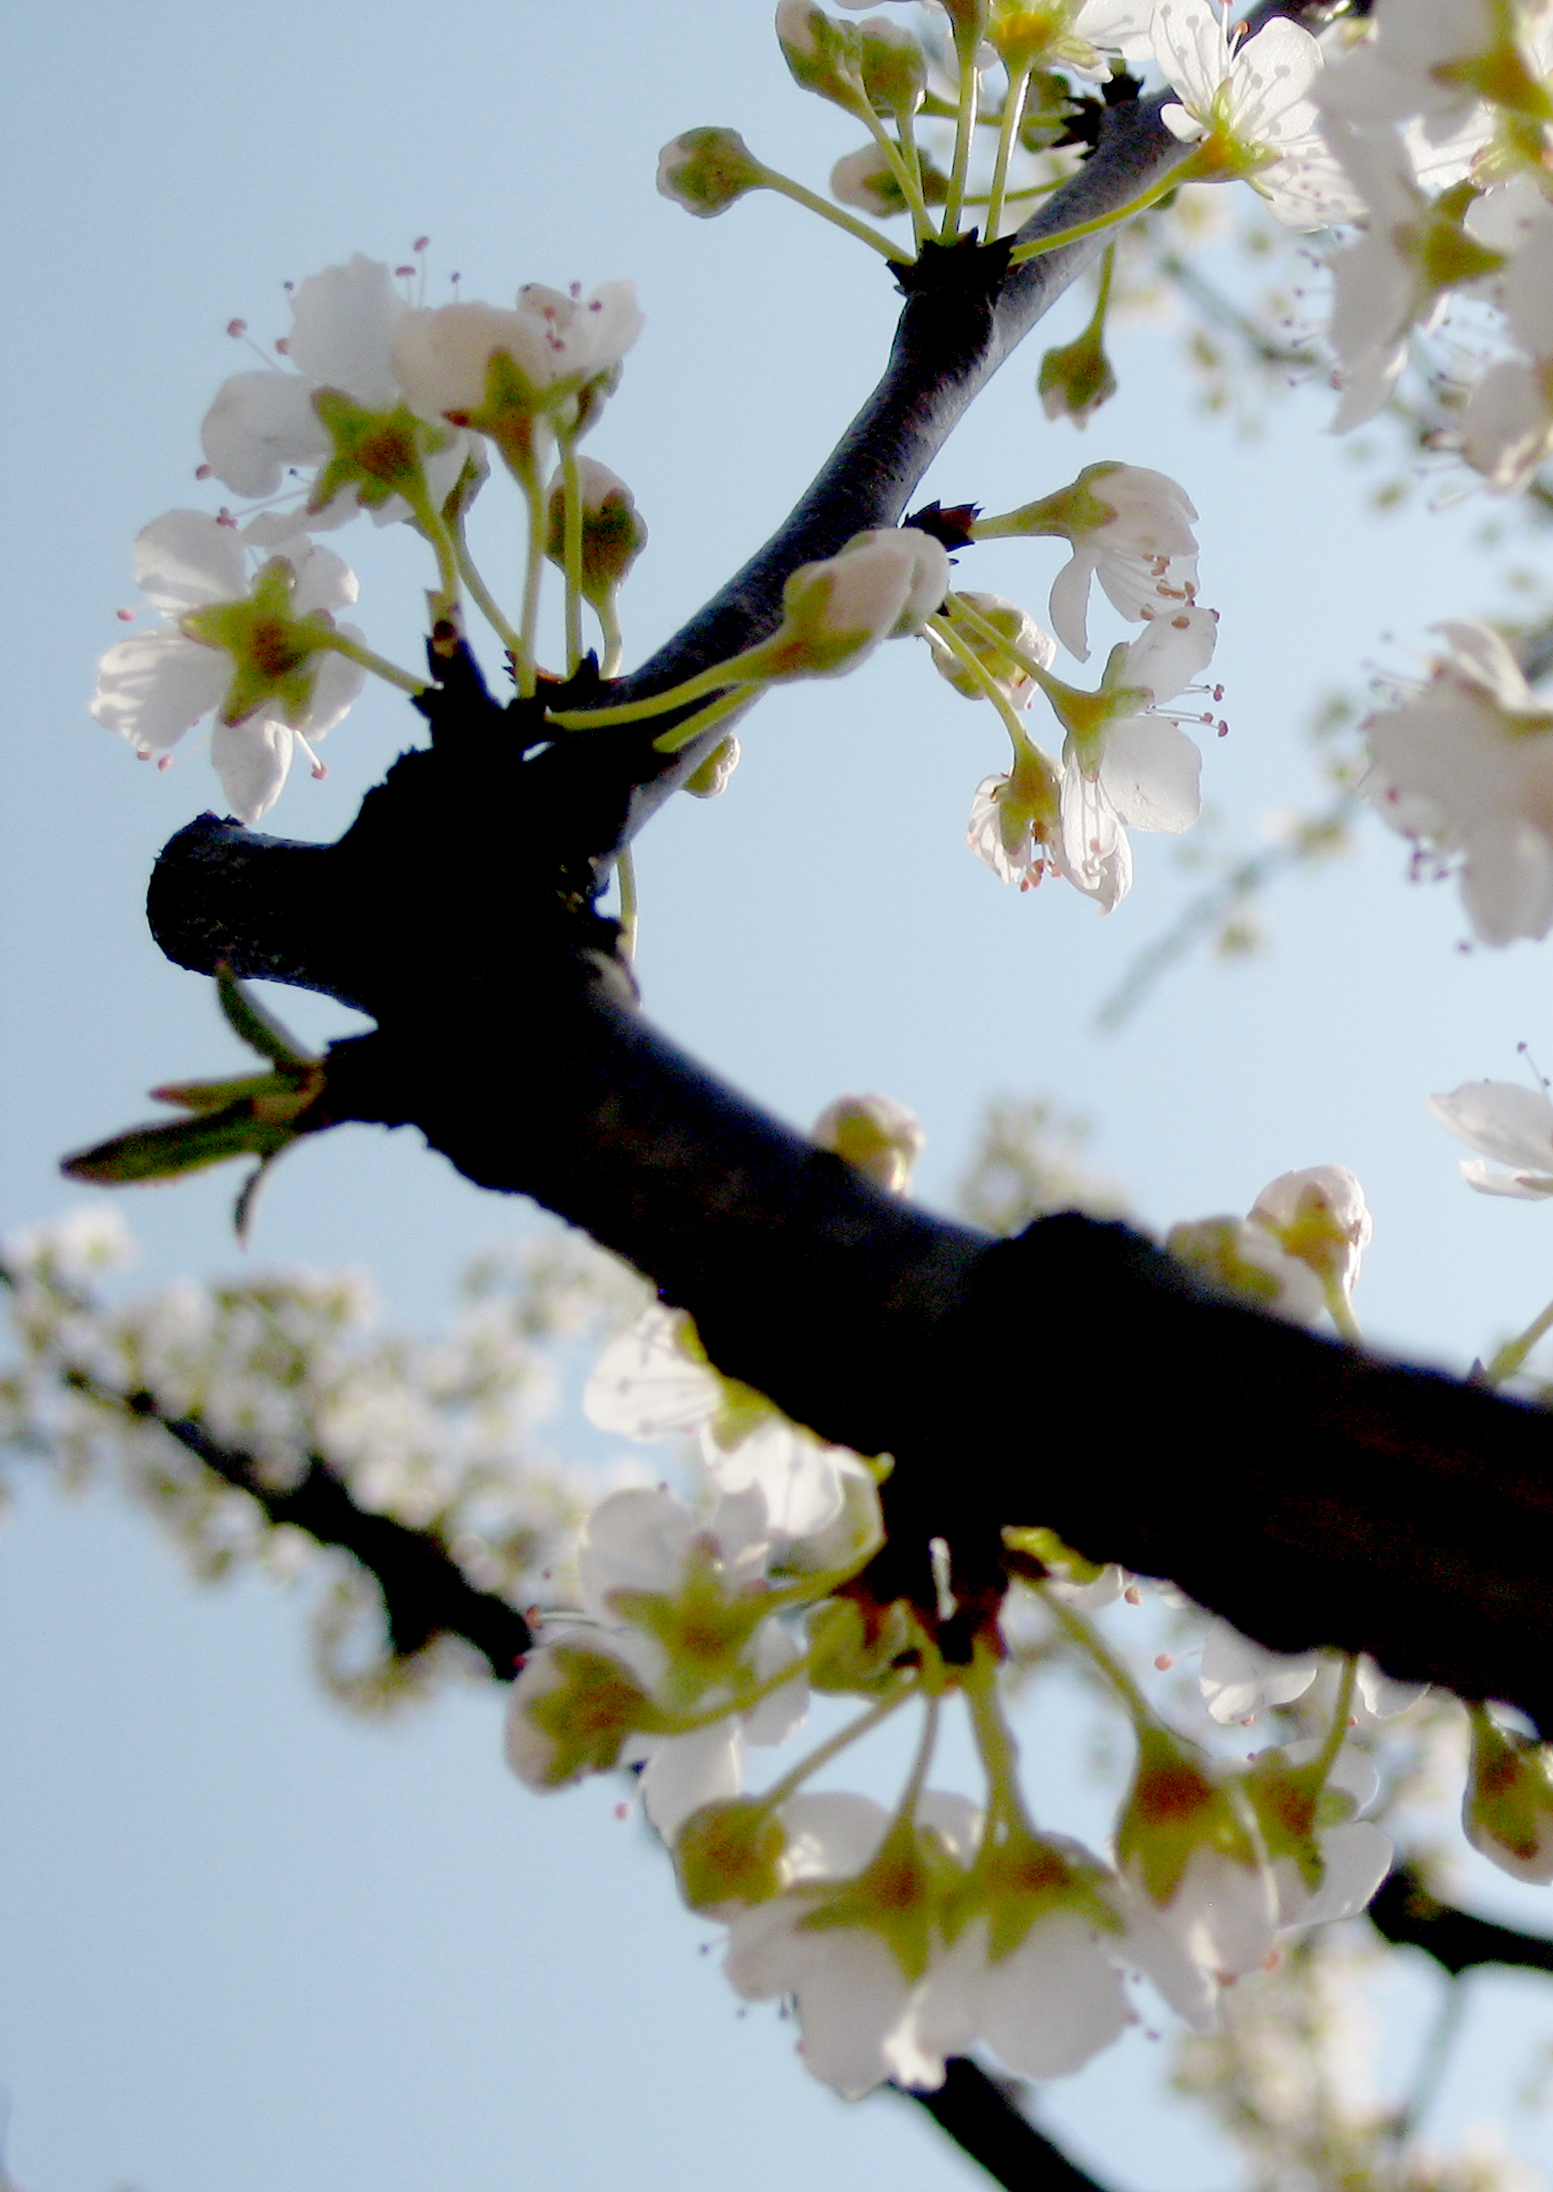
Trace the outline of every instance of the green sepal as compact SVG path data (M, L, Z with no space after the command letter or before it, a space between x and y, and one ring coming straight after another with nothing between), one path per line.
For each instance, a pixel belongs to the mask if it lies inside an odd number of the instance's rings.
M444 446L447 432L429 426L402 404L387 412L369 411L339 389L323 388L314 393L313 406L331 440L331 454L318 472L308 506L310 513L324 510L346 487L355 486L362 506L377 509L397 494L413 504L424 495L423 453Z
M296 575L287 557L275 556L261 568L250 596L189 611L178 626L186 637L230 654L235 666L231 684L218 712L220 722L237 727L269 701L278 701L284 721L296 729L311 706L318 675L318 655L333 646L334 621L322 610L297 619L290 613Z
M698 1808L683 1824L674 1840L673 1856L682 1898L692 1911L711 1912L731 1903L748 1906L771 1899L783 1890L782 1861L787 1841L779 1821L767 1803L751 1799L714 1801Z

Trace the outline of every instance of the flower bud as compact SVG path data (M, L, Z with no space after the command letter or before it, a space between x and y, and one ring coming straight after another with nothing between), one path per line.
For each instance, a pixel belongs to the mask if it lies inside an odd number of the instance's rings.
M908 203L893 168L878 145L870 145L840 159L833 168L830 181L832 195L839 201L882 219L907 212ZM922 163L922 185L925 202L939 205L947 198L948 178L926 158Z
M1117 392L1118 384L1097 326L1088 327L1070 344L1048 350L1042 358L1036 385L1047 419L1068 418L1079 428L1086 426L1093 414Z
M1313 1325L1319 1321L1326 1301L1321 1283L1307 1267L1284 1252L1264 1228L1227 1216L1180 1224L1170 1228L1165 1241L1167 1252L1213 1287L1252 1306L1291 1322Z
M914 1638L904 1601L895 1601L885 1608L867 1607L852 1597L842 1596L822 1602L808 1616L808 1669L811 1688L819 1694L865 1694L884 1685L894 1675L896 1659L912 1648Z
M624 1661L581 1642L562 1640L529 1654L510 1694L505 1733L506 1762L525 1784L537 1790L555 1789L617 1764L626 1736L645 1726L653 1714L649 1700Z
M742 750L738 738L729 733L713 750L686 781L682 788L692 796L702 799L710 799L722 795L741 758Z
M907 1187L913 1165L923 1146L924 1133L916 1117L908 1108L881 1094L839 1097L822 1111L813 1128L813 1138L820 1146L837 1154L887 1191L900 1193Z
M699 218L714 217L751 190L762 187L767 173L736 130L706 125L686 131L663 148L657 172L657 190Z
M914 634L942 602L949 580L948 556L940 543L919 530L904 527L874 530L857 535L836 556L799 567L785 583L783 624L768 642L745 658L751 671L773 679L843 674L884 639Z
M682 1896L689 1909L710 1915L729 1916L731 1907L750 1905L771 1899L782 1890L785 1838L781 1825L766 1805L756 1800L734 1799L705 1804L690 1815L675 1838L673 1856Z
M778 41L790 72L799 86L856 113L864 97L860 81L861 45L858 27L836 21L810 0L780 0L775 19Z
M898 115L916 112L922 102L926 86L926 57L917 38L904 27L883 16L870 16L857 26L861 80L866 97L876 112Z
M1307 1266L1324 1285L1339 1288L1344 1296L1351 1294L1364 1250L1372 1237L1373 1225L1359 1181L1346 1167L1327 1165L1282 1174L1260 1192L1250 1214L1250 1222L1271 1234L1286 1255Z
M1056 657L1056 641L1018 605L993 593L966 591L955 595L1016 647L1049 670ZM1012 655L976 630L957 626L957 635L988 671L1013 705L1027 708L1034 691L1034 678ZM986 689L957 655L930 635L934 665L957 692L974 701L986 698Z
M602 608L622 583L648 539L647 530L626 484L609 467L584 456L578 463L582 524L582 593L595 607ZM564 570L564 474L556 472L549 489L547 556Z
M1497 1725L1482 1707L1472 1711L1473 1741L1468 1781L1463 1804L1463 1829L1472 1846L1502 1870L1522 1880L1538 1884L1553 1882L1553 1774L1548 1747Z

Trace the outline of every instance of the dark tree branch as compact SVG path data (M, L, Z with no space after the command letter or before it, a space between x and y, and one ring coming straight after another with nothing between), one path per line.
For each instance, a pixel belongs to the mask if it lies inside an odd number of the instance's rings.
M1494 1965L1553 1972L1553 1938L1527 1933L1474 1916L1436 1898L1416 1873L1402 1866L1385 1881L1367 1911L1371 1921L1389 1944L1420 1947L1453 1977L1483 1966Z
M1283 1650L1318 1644L1370 1649L1393 1673L1513 1701L1553 1726L1548 1574L1553 1571L1553 1428L1545 1416L1427 1373L1378 1363L1208 1297L1135 1234L1068 1217L1000 1246L883 1196L693 1064L643 1021L594 899L601 870L675 780L638 729L553 739L536 704L494 705L467 655L444 633L434 641L430 749L403 757L336 847L282 845L205 817L172 840L152 877L151 925L171 958L321 989L375 1014L379 1032L334 1048L314 1127L346 1119L415 1125L474 1182L534 1197L630 1260L695 1317L713 1359L826 1437L897 1461L886 1497L893 1537L873 1582L932 1604L925 1541L950 1540L959 1589L974 1608L1001 1587L1001 1525L1045 1523L1089 1555L1174 1579L1252 1636ZM1092 239L1005 275L1001 251L941 250L916 270L887 376L788 525L632 684L671 680L770 628L791 565L897 514L967 401L1084 260ZM1181 154L1147 105L1111 114L1099 151L1025 233L1120 204Z
M1002 2085L971 2060L957 2057L947 2064L944 2084L935 2092L907 2092L905 2097L920 2105L946 2135L996 2182L1012 2192L1104 2192L1104 2188L1067 2158L1060 2148L1026 2117Z
M131 1416L155 1422L221 1480L251 1496L272 1524L290 1524L322 1545L346 1550L379 1585L390 1643L396 1656L408 1659L443 1635L467 1642L485 1659L496 1679L511 1680L532 1639L526 1620L508 1601L473 1586L435 1535L361 1508L327 1462L314 1455L296 1485L279 1488L267 1482L254 1457L216 1440L196 1417L169 1417L150 1393L115 1394L95 1380L78 1376L74 1381L97 1398L117 1403Z

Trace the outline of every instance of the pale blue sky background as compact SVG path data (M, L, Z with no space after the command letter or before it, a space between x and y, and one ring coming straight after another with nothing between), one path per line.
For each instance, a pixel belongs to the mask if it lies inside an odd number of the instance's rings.
M762 154L818 185L853 130L788 87L760 4L400 0L57 1L49 8L0 4L6 197L5 460L5 1129L0 1219L10 1225L69 1207L57 1154L142 1116L153 1081L221 1069L232 1053L205 985L159 959L139 911L155 848L218 793L199 756L159 776L88 719L94 655L119 634L135 529L195 490L196 425L220 377L246 363L222 332L240 314L263 340L286 326L280 284L361 250L396 261L426 232L435 274L497 299L524 280L636 279L649 324L593 446L636 490L654 539L626 600L628 642L645 652L765 534L872 382L894 317L889 278L855 247L773 200L697 225L652 193L657 147L691 123L732 122ZM510 1784L496 1760L497 1699L470 1696L387 1731L350 1725L309 1689L295 1608L267 1586L194 1593L139 1518L34 1491L0 1545L0 2082L11 2095L10 2162L31 2192L239 2192L636 2187L952 2186L967 2172L902 2103L847 2110L800 2076L771 2017L741 2019L674 1903L663 1865L600 1788L542 1805ZM899 645L854 679L775 697L746 726L746 763L720 803L678 802L641 848L648 1007L687 1045L797 1123L844 1087L879 1087L914 1105L930 1132L922 1191L945 1201L989 1092L1042 1093L1094 1119L1093 1156L1130 1183L1149 1222L1245 1206L1278 1170L1335 1159L1360 1173L1378 1222L1359 1307L1386 1342L1458 1361L1532 1315L1553 1288L1553 1212L1471 1198L1420 1099L1469 1077L1514 1075L1518 1040L1553 1055L1546 951L1466 954L1453 893L1405 885L1403 848L1374 831L1362 856L1279 894L1277 950L1249 968L1178 971L1117 1039L1096 1037L1093 1009L1187 890L1161 841L1141 841L1138 889L1109 920L1057 885L1021 900L970 859L962 835L973 786L1002 762L996 726ZM1370 660L1407 661L1432 619L1493 606L1492 569L1471 546L1485 506L1375 523L1310 391L1249 448L1195 414L1168 343L1145 332L1119 346L1125 392L1084 437L1043 424L1031 390L1039 344L1009 367L926 487L946 500L1020 501L1103 455L1177 475L1200 507L1204 596L1224 613L1218 661L1234 733L1207 756L1208 794L1246 830L1313 795L1301 734L1316 697ZM430 1324L469 1249L531 1220L470 1190L409 1137L352 1131L296 1152L268 1188L251 1262L370 1265L397 1314ZM1123 2184L1183 2192L1231 2182L1228 2158L1141 2099L1143 2038L1046 2102ZM296 778L271 821L283 835L330 837L414 726L389 694L372 694L330 741L327 784ZM1553 2011L1538 1989L1483 1980L1500 2003L1441 2094L1441 2127L1502 2104ZM224 1176L132 1200L149 1276L234 1269ZM419 569L406 536L339 536L360 571L368 637L412 661ZM980 552L966 576L1041 605L1058 556L1011 546ZM287 1007L308 1035L339 1033L348 1016L311 999ZM988 1403L989 1440L1038 1420L1036 1335L1029 1407L1012 1426ZM1047 1465L1104 1466L1101 1399L1091 1451ZM1192 1498L1191 1455L1161 1452Z

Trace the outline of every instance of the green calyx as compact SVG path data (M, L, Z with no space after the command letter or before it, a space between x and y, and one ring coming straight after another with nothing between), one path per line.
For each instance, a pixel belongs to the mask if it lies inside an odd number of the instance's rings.
M748 1906L769 1900L783 1890L782 1861L786 1844L784 1831L769 1805L757 1800L739 1799L705 1804L690 1816L675 1838L673 1854L681 1895L690 1910L711 1913L732 1904Z
M995 518L977 520L971 528L975 540L1002 537L1063 537L1073 541L1113 522L1118 514L1116 507L1104 499L1103 484L1106 477L1120 468L1116 461L1101 461L1085 467L1070 485Z
M1177 1893L1194 1853L1205 1848L1249 1869L1257 1869L1261 1859L1245 1817L1230 1790L1214 1781L1179 1740L1158 1727L1139 1729L1139 1756L1135 1776L1117 1833L1117 1853L1122 1864L1156 1904L1167 1905Z
M559 1787L590 1773L608 1770L616 1764L627 1736L650 1723L651 1703L620 1663L581 1644L561 1643L551 1647L550 1658L562 1678L556 1685L527 1701L524 1709L529 1720L547 1739L552 1748L542 1776L546 1786Z
M1537 1862L1553 1834L1553 1770L1547 1746L1497 1725L1481 1706L1472 1708L1472 1754L1462 1819L1469 1838L1480 1848L1491 1844L1525 1867Z
M994 1964L1017 1952L1037 1923L1059 1910L1071 1910L1087 1926L1102 1932L1121 1930L1121 1920L1098 1886L1105 1877L1099 1868L1079 1866L1045 1839L1019 1824L985 1841L953 1929L957 1933L974 1915L985 1918L988 1960Z
M771 1609L766 1591L729 1593L716 1543L701 1535L692 1540L680 1588L673 1594L619 1590L608 1594L612 1611L657 1642L666 1659L663 1694L670 1708L684 1709L694 1706L709 1690L736 1684L750 1637Z
M413 504L424 494L423 454L444 446L447 433L422 422L404 404L389 412L370 412L338 389L324 388L315 393L313 405L331 440L331 454L319 471L308 507L311 512L323 511L344 488L355 486L362 506L376 509L397 494Z
M184 636L232 655L235 673L218 713L222 723L239 726L269 701L278 702L282 719L295 728L308 712L316 685L319 654L332 648L334 624L327 612L316 611L298 619L290 613L296 574L287 558L276 555L261 570L248 598L189 611L179 622Z
M938 1909L944 1897L943 1867L952 1863L937 1837L922 1833L909 1817L896 1819L868 1866L854 1878L817 1891L813 1906L799 1922L804 1929L816 1931L849 1928L867 1930L882 1938L909 1981L917 1981L926 1970L932 1950Z
M853 1596L837 1596L813 1608L807 1617L808 1645L806 1660L810 1687L818 1693L867 1695L890 1688L898 1679L898 1663L915 1650L918 1642L905 1602L898 1600L882 1608L866 1608Z

